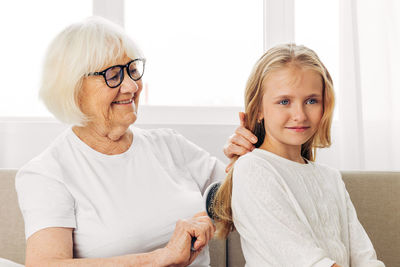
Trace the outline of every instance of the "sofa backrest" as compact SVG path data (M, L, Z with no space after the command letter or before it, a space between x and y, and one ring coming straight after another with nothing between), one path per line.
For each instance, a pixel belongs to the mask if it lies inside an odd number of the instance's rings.
M25 239L23 218L18 205L17 196L15 190L15 176L17 171L13 169L0 169L0 258L5 258L20 263L25 263Z
M342 172L344 182L357 211L358 217L372 241L379 259L383 261L387 267L393 267L400 266L400 194L400 172ZM25 259L25 240L23 219L19 209L14 185L14 181L16 170L10 170L0 169L0 258L4 258L12 260L19 263L24 263ZM243 267L245 262L242 253L238 234L235 232L230 234L226 241L214 240L210 243L211 266L220 267Z
M357 212L359 220L370 238L379 259L383 261L387 267L393 267L400 266L400 176L400 172L342 172L342 176L349 194Z

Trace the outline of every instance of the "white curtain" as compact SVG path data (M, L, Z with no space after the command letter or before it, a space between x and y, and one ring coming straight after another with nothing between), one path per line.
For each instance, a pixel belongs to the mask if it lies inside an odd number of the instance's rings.
M400 170L400 15L400 0L340 0L340 86L337 98L337 106L339 113L338 135L340 148L339 157L340 169L377 170Z

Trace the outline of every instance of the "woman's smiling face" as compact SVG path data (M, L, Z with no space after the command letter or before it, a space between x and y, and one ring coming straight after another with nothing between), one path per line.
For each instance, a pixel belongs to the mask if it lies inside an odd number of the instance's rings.
M263 87L262 113L258 115L260 119L264 118L264 122L266 134L264 142L284 150L294 146L299 147L310 139L317 130L323 114L323 87L321 75L313 70L299 67L295 65L288 65L287 67L271 72L264 82Z
M124 70L124 79L120 85L115 88L108 87L103 77L104 76L90 76L84 79L82 87L78 97L80 108L85 115L87 115L90 121L88 125L96 126L96 128L105 130L112 128L122 127L127 128L137 120L137 109L140 95L142 88L142 80L135 81L131 79L127 73L126 67ZM110 65L124 65L133 59L125 57L115 63Z

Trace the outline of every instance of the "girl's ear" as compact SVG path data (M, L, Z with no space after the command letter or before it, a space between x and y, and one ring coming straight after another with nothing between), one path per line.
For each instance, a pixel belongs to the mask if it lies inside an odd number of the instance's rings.
M260 111L257 117L257 122L260 123L264 117L262 113L262 111Z

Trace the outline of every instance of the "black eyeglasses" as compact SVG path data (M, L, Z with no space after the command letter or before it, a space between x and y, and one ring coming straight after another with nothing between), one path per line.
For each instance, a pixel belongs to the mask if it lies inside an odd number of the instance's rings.
M106 83L110 88L114 88L119 86L123 82L124 78L124 68L127 68L127 72L129 76L132 80L137 81L141 79L144 73L145 59L143 58L140 58L132 60L125 65L118 65L112 66L100 72L95 72L87 74L90 76L95 75L102 75L104 78Z

